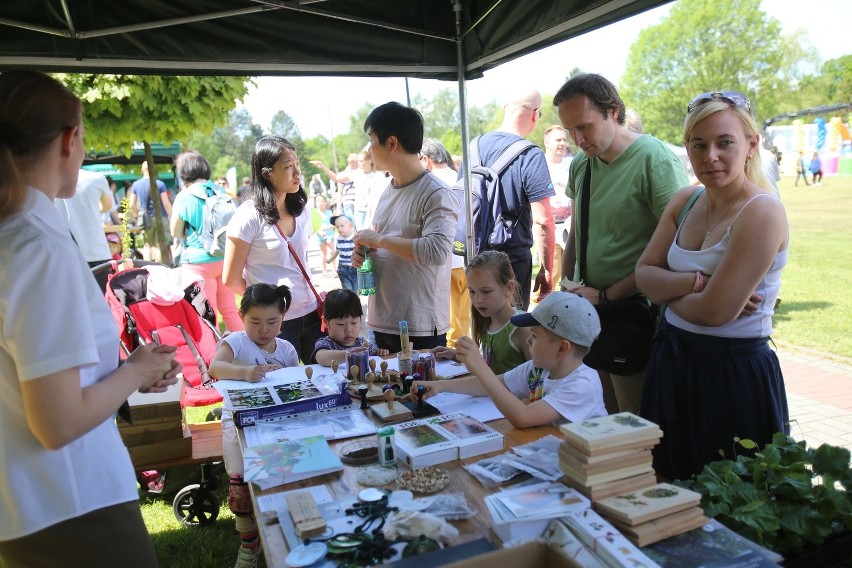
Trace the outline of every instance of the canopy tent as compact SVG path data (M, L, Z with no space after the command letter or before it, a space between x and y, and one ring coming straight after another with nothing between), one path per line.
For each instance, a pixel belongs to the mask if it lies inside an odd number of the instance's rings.
M466 154L469 139L464 84L499 64L669 2L663 0L128 0L19 0L0 3L0 68L23 67L58 72L122 73L127 74L402 76L458 81L462 144ZM468 160L464 160L467 201L468 250L473 250Z
M49 71L138 74L403 76L457 80L459 57L463 63L463 78L471 79L501 63L665 3L670 0L185 0L23 0L3 2L0 8L0 68L25 67Z

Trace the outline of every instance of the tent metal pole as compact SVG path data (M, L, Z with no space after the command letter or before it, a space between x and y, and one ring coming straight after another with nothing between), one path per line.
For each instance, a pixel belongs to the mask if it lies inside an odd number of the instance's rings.
M465 68L462 35L462 0L453 0L453 10L455 14L456 27L457 67L462 151L463 158L462 162L465 200L463 213L466 221L466 244L465 265L469 264L471 253L474 249L472 208L471 203L470 167L469 154L469 143L470 139L466 95Z

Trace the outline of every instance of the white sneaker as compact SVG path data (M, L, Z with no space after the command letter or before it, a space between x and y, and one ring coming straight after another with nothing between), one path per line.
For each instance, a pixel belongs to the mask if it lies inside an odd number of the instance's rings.
M819 182L813 184L818 187L822 186L823 185Z
M238 556L234 568L257 568L258 560L262 550L260 546L252 550L247 549L241 546L239 549Z

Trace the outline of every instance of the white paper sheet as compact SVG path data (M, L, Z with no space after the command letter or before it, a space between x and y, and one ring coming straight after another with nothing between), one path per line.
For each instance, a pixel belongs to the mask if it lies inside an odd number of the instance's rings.
M439 410L443 414L451 414L459 412L464 413L481 422L487 422L503 418L505 417L494 404L490 397L476 397L462 394L442 392L427 399L427 402Z

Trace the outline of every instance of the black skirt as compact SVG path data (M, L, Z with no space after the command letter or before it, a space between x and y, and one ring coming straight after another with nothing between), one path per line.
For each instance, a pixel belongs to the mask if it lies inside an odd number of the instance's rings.
M710 462L748 453L734 442L734 437L753 440L761 447L770 442L775 432L789 433L789 416L784 381L777 356L769 347L767 338L741 339L723 338L684 331L664 321L655 337L649 363L647 367L640 414L661 426L664 436L653 452L654 466L657 474L668 479L686 479L699 472Z

